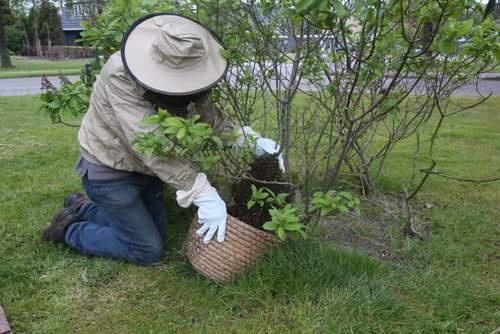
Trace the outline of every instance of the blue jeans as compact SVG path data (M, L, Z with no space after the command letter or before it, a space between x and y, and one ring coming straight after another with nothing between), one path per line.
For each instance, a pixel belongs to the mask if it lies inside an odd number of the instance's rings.
M141 265L149 265L160 260L164 252L165 230L165 203L163 197L163 184L158 178L131 172L130 176L111 180L89 180L86 175L82 179L82 183L87 195L92 202L83 205L78 214L78 222L71 225L65 235L65 242L71 247L84 254L108 257L121 259Z

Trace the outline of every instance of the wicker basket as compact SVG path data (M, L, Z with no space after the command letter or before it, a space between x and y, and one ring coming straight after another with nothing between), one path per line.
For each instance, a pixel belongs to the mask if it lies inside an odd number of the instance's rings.
M195 270L207 278L211 280L223 283L227 283L232 281L239 274L250 268L255 262L257 258L276 243L277 239L271 234L255 228L231 216L228 216L225 239L223 243L216 242L215 238L207 244L203 244L203 238L198 236L195 232L200 226L197 222L197 217L193 220L189 228L188 233L184 247L187 257Z

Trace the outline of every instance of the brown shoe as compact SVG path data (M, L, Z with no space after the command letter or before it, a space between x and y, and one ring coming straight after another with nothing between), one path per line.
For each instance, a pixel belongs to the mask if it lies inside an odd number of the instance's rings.
M43 231L42 238L45 241L49 241L64 242L65 234L70 225L76 222L76 214L71 208L65 208L55 215L53 219L51 224Z
M90 201L81 193L73 192L75 193L70 193L64 200L64 205L63 203L64 208L69 208L71 209L75 212L79 212L80 208L86 203Z

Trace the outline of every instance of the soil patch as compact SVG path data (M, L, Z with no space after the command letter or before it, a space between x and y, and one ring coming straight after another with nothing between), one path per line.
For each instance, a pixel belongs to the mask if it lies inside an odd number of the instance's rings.
M247 208L247 204L252 195L251 184L258 188L266 187L271 190L274 194L285 193L291 193L290 186L279 184L273 184L265 183L271 181L284 182L284 177L279 167L278 160L276 155L267 155L260 157L256 157L251 165L248 173L253 180L244 179L237 183L233 184L231 190L234 203L228 210L229 214L254 227L261 229L263 224L271 219L269 212L270 206L265 204L263 207L256 205L250 209Z
M378 194L371 199L362 201L361 216L353 214L346 214L338 215L322 218L320 222L323 234L325 240L334 244L340 248L351 250L355 250L373 257L393 262L401 262L401 250L396 241L406 237L403 230L405 218L401 210L401 200L395 196L391 196L383 194Z

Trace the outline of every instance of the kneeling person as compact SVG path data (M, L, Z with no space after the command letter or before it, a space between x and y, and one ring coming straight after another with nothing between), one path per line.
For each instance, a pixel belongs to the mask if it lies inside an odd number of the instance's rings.
M55 216L51 224L43 233L43 240L63 242L83 254L121 259L141 265L149 265L161 259L164 250L166 213L163 195L163 182L175 188L179 205L187 207L194 203L198 208L198 217L201 227L198 232L207 244L215 235L218 242L224 241L227 216L226 205L203 173L197 173L187 162L175 158L166 160L156 156L146 156L135 151L132 146L136 133L142 130L138 124L143 118L155 114L160 107L175 115L188 117L195 113L200 114L201 120L211 125L215 133L233 130L233 124L212 103L209 98L210 91L224 76L229 65L221 55L222 44L216 36L198 23L178 15L152 14L138 20L127 31L120 51L112 55L103 68L94 86L89 108L82 122L78 136L80 155L76 168L82 179L82 185L89 199L82 194L74 193L66 197L63 210ZM269 147L269 139L262 138L265 145L259 149L259 141L256 148L258 152L274 154L279 149L276 145Z

